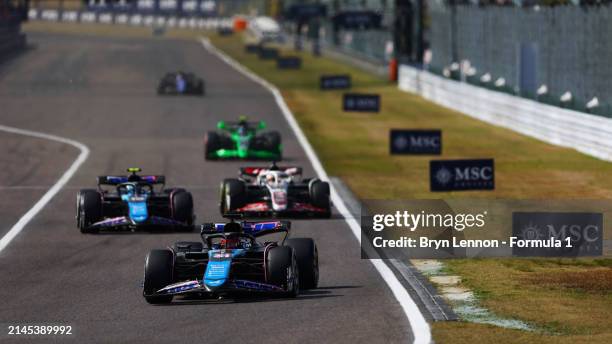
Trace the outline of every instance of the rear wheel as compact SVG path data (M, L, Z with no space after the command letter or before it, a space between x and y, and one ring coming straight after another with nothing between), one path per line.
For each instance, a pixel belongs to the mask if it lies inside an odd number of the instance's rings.
M285 296L290 297L297 297L299 293L299 271L294 250L288 246L278 246L269 250L266 257L267 261L266 269L267 279L268 282L285 290Z
M169 250L151 250L146 258L145 265L145 275L143 293L146 301L151 304L162 304L171 302L173 295L167 295L157 296L153 294L159 290L173 283L174 253Z
M171 194L172 210L173 208L172 215L174 220L184 223L188 226L192 226L194 218L193 202L192 193L182 190L178 190Z
M204 82L201 80L200 80L197 85L196 91L197 93L198 94L203 96L205 93L205 89Z
M271 131L263 134L256 139L257 145L257 149L260 149L277 154L279 160L283 159L282 158L281 136L279 132L275 131Z
M80 190L77 196L77 225L81 232L82 233L95 233L99 230L89 227L93 224L101 220L103 216L102 211L102 199L100 194L97 190L89 189Z
M221 211L222 215L226 215L232 212L241 207L245 205L246 199L246 186L244 182L240 180L236 179L226 179L223 184L221 192Z
M316 207L325 209L324 217L331 217L331 211L330 190L329 183L318 180L314 181L310 188L310 195L311 203Z
M313 289L317 287L319 278L318 251L314 240L310 238L295 238L285 240L285 245L292 248L294 250L299 271L300 281L300 289Z

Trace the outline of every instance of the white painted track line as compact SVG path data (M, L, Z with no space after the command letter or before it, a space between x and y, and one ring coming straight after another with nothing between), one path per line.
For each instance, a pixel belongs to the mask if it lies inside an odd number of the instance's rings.
M277 104L289 124L317 174L320 179L329 180L328 176L315 152L298 124L294 116L286 104L280 92L276 87L257 75L212 45L210 41L206 38L202 37L200 40L205 49L214 54L226 63L244 75L265 88L272 93ZM376 259L368 260L372 263L389 287L402 308L407 317L411 327L415 344L427 344L432 341L430 327L421 312L404 287L399 281L391 270L382 260ZM331 183L330 184L332 201L334 205L342 215L357 239L361 244L361 229L360 225L350 213L342 198L339 197Z
M0 252L2 252L7 246L24 228L53 198L65 185L88 157L90 153L89 147L77 141L49 134L33 131L0 125L0 131L15 134L44 139L70 145L80 150L80 154L58 180L18 221L0 240Z

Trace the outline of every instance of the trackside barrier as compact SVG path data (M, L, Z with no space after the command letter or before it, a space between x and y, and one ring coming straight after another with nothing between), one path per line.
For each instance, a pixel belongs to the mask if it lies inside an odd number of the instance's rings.
M399 71L399 89L405 91L417 94L431 101L494 125L507 128L552 144L575 149L583 153L608 161L612 161L612 119L547 105L530 100L448 79L405 65L401 65Z
M28 15L30 20L38 20L60 22L73 22L113 24L140 26L173 27L208 30L216 30L222 28L232 28L234 24L233 19L229 18L217 18L181 17L170 15L161 15L134 13L126 13L82 10L84 11L61 11L54 9L30 9Z

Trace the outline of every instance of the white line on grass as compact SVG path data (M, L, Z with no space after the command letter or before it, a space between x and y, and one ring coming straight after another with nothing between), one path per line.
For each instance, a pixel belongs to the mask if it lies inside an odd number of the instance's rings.
M326 180L330 180L315 152L298 124L294 116L286 104L280 92L276 87L257 75L212 45L208 39L202 37L200 40L205 49L214 54L226 63L255 82L261 85L272 93L277 104L305 152L319 178ZM431 334L429 325L421 313L418 307L411 298L407 291L399 281L391 270L383 261L375 259L370 260L389 287L404 311L410 324L414 337L414 344L427 344L431 342ZM334 186L330 183L332 201L334 205L342 215L357 239L361 244L361 229L359 223L353 218L344 202L335 191Z
M80 154L54 185L40 198L36 204L22 216L19 220L0 240L0 253L24 228L51 200L64 186L87 158L90 152L89 148L83 144L74 140L53 135L39 132L0 125L0 131L44 139L70 145L80 150Z

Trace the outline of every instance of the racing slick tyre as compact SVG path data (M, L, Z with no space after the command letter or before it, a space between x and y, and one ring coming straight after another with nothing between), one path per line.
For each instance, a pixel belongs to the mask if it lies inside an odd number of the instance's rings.
M282 288L286 291L284 295L287 297L297 297L299 293L299 270L294 250L288 246L278 246L270 249L267 254L266 259L266 273L267 281L272 284Z
M202 96L205 95L205 89L204 82L201 80L200 80L197 85L195 89L195 93Z
M101 220L103 216L102 212L102 199L100 194L97 190L89 189L79 190L77 197L77 208L76 213L77 225L81 232L82 233L94 233L98 232L98 229L90 228L92 224Z
M173 283L174 255L172 251L168 250L151 250L146 258L145 265L145 272L143 290L143 295L148 303L153 304L160 304L172 302L173 295L168 295L156 296L152 295L157 291Z
M222 215L226 215L245 205L246 197L246 187L244 182L240 180L236 179L225 179L222 186L221 195L221 203L220 201Z
M180 191L187 191L183 188L167 188L169 189L164 189L164 191L165 193L170 195L170 194L179 192Z
M277 150L281 144L281 136L279 132L275 131L272 131L265 134L266 141L266 145L269 150Z
M157 90L158 95L165 95L173 93L173 86L170 84L166 82L161 82Z
M263 135L264 139L264 149L267 151L274 152L278 154L278 160L282 160L281 137L280 133L276 131L272 131Z
M208 160L213 160L218 158L215 154L216 151L221 148L221 139L218 133L214 132L215 131L211 131L206 134L204 147L205 159Z
M322 216L327 218L331 216L330 188L328 183L319 180L315 180L312 184L309 189L311 202L314 206L321 208L326 209L326 212Z
M285 246L289 246L294 250L299 271L300 289L304 290L307 289L313 289L317 287L319 278L318 251L314 240L310 238L296 238L285 240Z
M189 227L193 226L194 217L193 202L193 198L191 193L178 188L178 191L171 193L170 198L172 209L172 218L177 221L184 223Z

